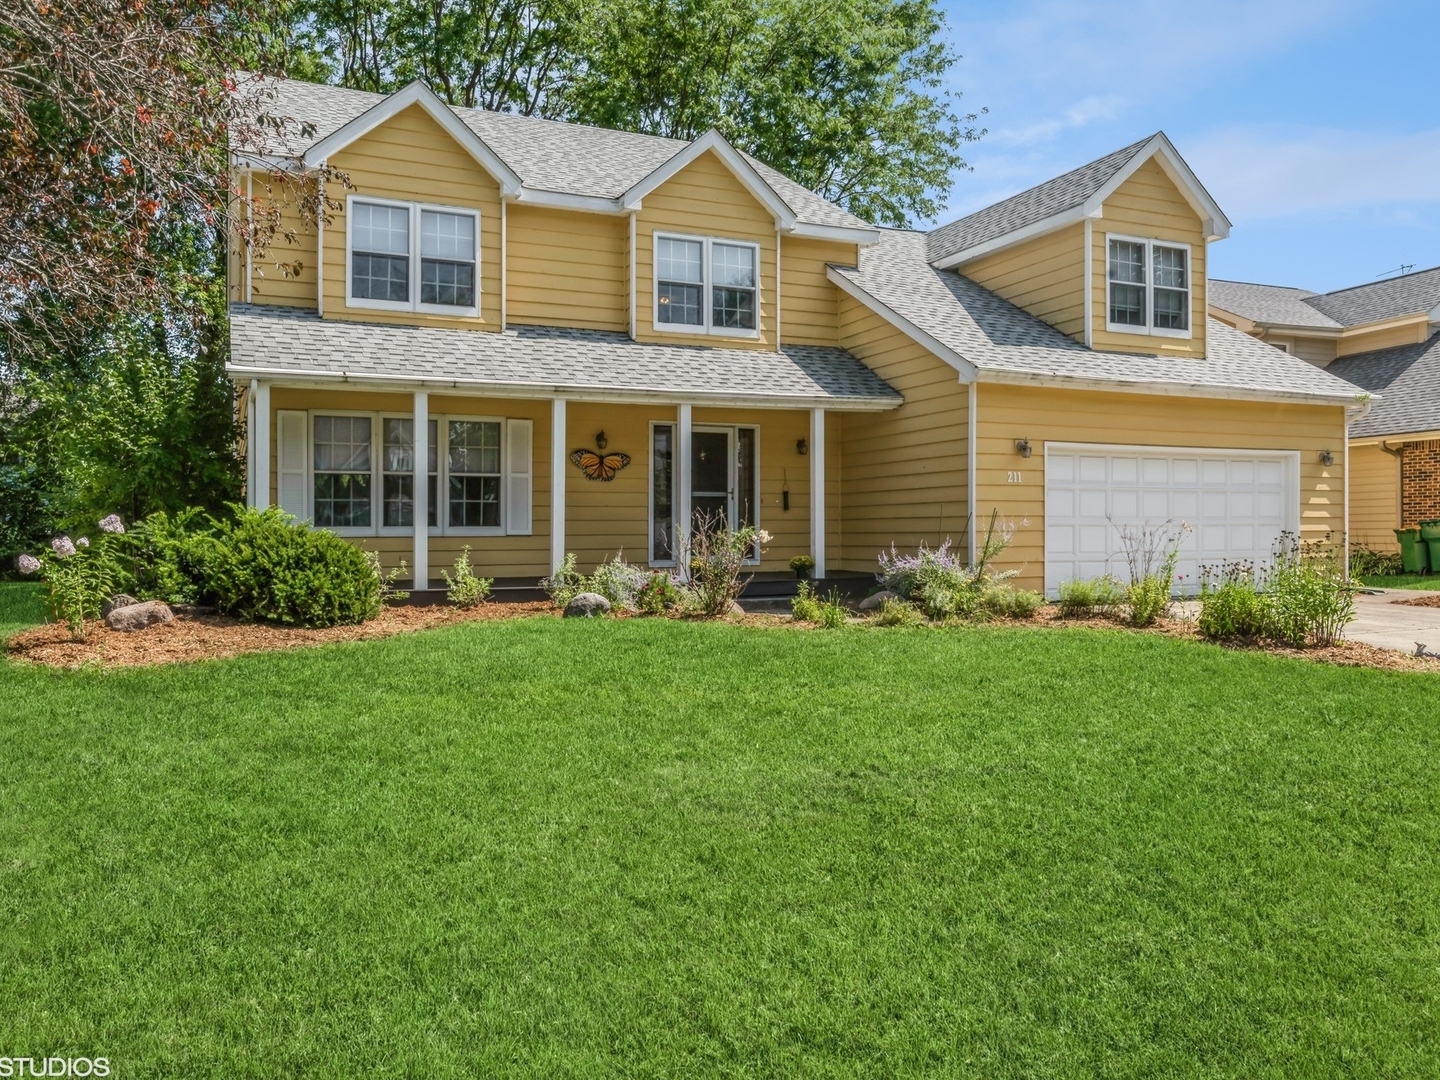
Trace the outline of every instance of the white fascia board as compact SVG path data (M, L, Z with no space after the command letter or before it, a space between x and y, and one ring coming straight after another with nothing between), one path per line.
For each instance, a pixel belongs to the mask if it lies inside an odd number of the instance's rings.
M1072 207L1046 218L976 245L958 251L930 264L937 269L950 269L977 258L996 252L1067 226L1081 222L1087 217L1100 217L1098 213L1088 213L1084 205Z
M618 200L599 196L578 195L550 190L523 187L518 193L506 199L515 204L603 214L624 215L630 212Z
M832 283L951 366L959 373L960 383L967 384L975 380L977 373L976 366L957 352L934 337L876 298L835 267L827 265L827 276Z
M672 405L681 402L707 407L785 409L820 408L832 411L869 412L889 411L903 404L901 397L848 399L797 395L783 396L657 391L608 390L545 384L508 384L449 377L427 378L401 374L392 375L234 364L226 364L226 374L236 382L262 377L272 384L298 388L333 388L338 385L383 387L386 391L459 389L483 392L485 396L532 400L560 398L570 401Z
M1098 216L1105 201L1144 164L1155 157L1201 219L1207 240L1225 239L1230 234L1231 222L1201 183L1166 136L1161 132L1150 139L1127 164L1123 167L1084 204L1085 213Z
M298 158L278 155L242 153L231 153L231 162L233 167L241 170L260 171L267 172L277 170L285 172L304 173L307 164Z
M789 231L788 235L799 237L826 240L856 244L860 246L870 246L878 242L880 235L880 229L862 229L853 227L817 224L797 221Z
M313 145L306 152L303 159L307 165L318 165L333 155L412 105L419 105L499 183L502 195L514 196L520 192L522 183L519 177L483 140L467 127L443 101L423 82L416 80L383 100Z
M714 152L754 197L772 213L778 226L789 232L796 224L795 214L774 190L730 143L714 128L696 139L622 194L619 201L626 211L639 209L642 198L656 189L707 152Z
M980 382L1109 392L1210 399L1324 405L1349 408L1357 406L1364 395L1312 394L1199 384L1109 380L1011 371L988 368L980 373Z

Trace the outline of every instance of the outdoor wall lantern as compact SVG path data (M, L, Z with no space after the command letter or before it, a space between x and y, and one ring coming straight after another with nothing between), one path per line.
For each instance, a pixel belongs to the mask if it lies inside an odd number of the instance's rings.
M599 450L604 451L608 445L608 441L604 432L603 429L596 435L596 445Z
M1332 450L1326 449L1319 452L1319 461L1324 466L1332 466L1334 463L1334 456Z
M801 456L806 456L808 453L808 444L806 439L802 437L796 441L796 447L797 453Z
M1023 438L1015 441L1015 448L1018 454L1023 458L1027 459L1031 457L1032 449L1027 439Z

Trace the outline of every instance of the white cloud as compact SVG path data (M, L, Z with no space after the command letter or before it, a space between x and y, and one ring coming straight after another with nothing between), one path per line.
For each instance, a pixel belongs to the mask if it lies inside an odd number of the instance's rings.
M1117 95L1093 95L1083 99L1064 111L1059 117L1013 128L1002 128L990 137L991 144L1020 146L1043 142L1053 138L1064 131L1081 128L1095 122L1113 121L1129 102L1127 98Z
M1186 159L1230 217L1238 223L1316 213L1355 212L1381 209L1412 214L1415 204L1440 203L1440 130L1393 134L1379 134L1333 129L1285 130L1255 127L1231 127L1187 140Z

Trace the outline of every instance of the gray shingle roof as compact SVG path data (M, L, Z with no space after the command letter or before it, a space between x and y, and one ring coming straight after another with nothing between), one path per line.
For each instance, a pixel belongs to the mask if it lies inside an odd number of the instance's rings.
M1199 396L1234 393L1264 399L1324 399L1353 402L1358 392L1350 383L1212 319L1207 324L1207 357L1192 360L1091 350L955 271L932 268L927 262L924 234L885 229L878 244L862 250L859 269L831 268L839 275L977 367L983 382L987 372L1002 376L1032 376L1185 389Z
M1351 426L1352 436L1362 437L1440 430L1440 332L1425 342L1341 358L1330 364L1327 371L1380 396L1369 413Z
M838 348L787 345L779 352L633 342L626 334L563 328L520 326L500 333L321 319L314 311L274 306L233 305L230 312L231 358L227 370L238 376L258 371L324 376L461 383L511 392L560 393L610 392L621 398L658 393L675 396L676 400L793 401L797 407L891 407L901 404L900 395L854 356Z
M1231 281L1211 278L1207 284L1208 304L1259 323L1311 328L1339 329L1342 324L1307 303L1318 295L1305 289Z
M1154 136L1150 136L1133 144L932 231L928 235L928 259L933 262L1038 222L1084 203L1126 166Z
M530 189L615 199L688 145L685 141L476 109L452 108L457 117L501 158ZM257 152L292 158L385 99L385 95L293 80L266 80L260 87L245 83L249 92L262 94L265 113L284 120L283 131L269 134ZM873 226L817 195L768 166L748 158L802 223L872 230Z
M1348 326L1430 311L1440 306L1440 267L1315 296L1308 302L1325 314Z

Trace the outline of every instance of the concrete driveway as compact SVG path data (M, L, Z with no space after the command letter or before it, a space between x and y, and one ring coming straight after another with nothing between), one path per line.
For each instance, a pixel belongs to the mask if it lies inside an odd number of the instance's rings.
M1396 604L1395 600L1438 595L1433 592L1417 590L1397 590L1391 589L1356 595L1355 620L1344 630L1346 638L1375 646L1414 654L1417 643L1425 645L1429 651L1440 653L1440 607L1418 607Z

